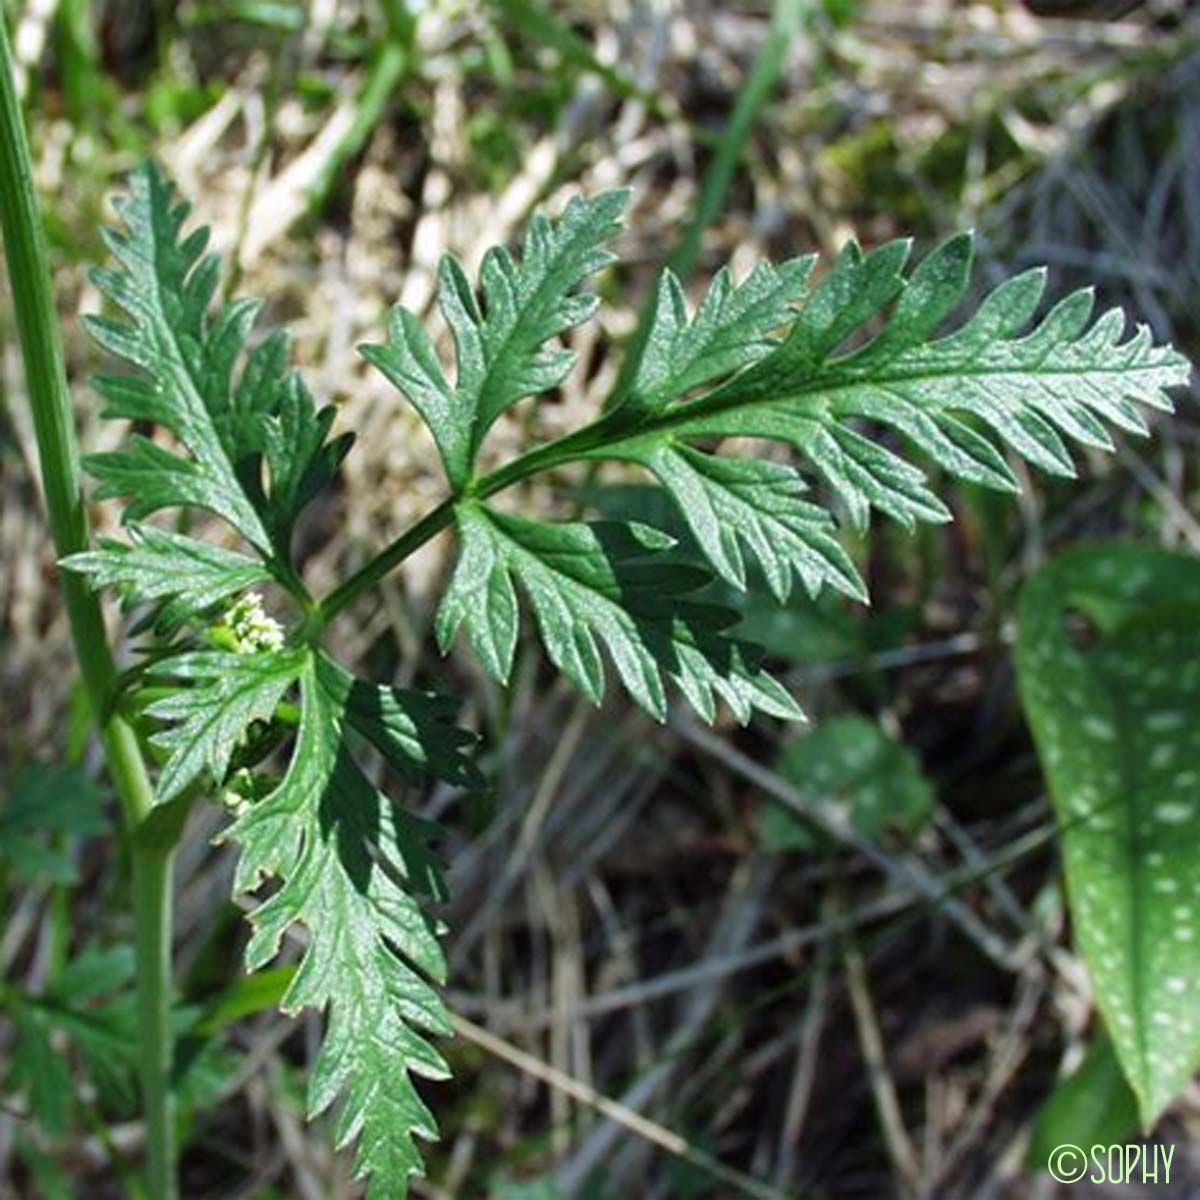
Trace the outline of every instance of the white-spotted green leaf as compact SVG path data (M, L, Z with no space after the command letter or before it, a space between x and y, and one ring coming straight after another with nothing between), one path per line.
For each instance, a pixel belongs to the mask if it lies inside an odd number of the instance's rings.
M613 522L549 524L501 514L480 504L461 504L456 515L461 552L437 618L438 641L446 650L460 627L487 670L503 681L511 669L518 627L517 583L528 597L550 659L592 702L599 703L604 694L605 672L600 647L604 646L622 684L637 703L661 720L666 712L664 676L672 679L704 720L713 720L718 695L744 723L755 709L781 717L798 717L800 712L786 691L759 667L753 650L725 636L737 614L692 600L691 593L708 580L707 573L691 566L657 561L655 555L672 544L667 536L643 526Z
M848 714L826 719L786 747L776 764L776 771L812 806L839 806L856 832L873 841L891 834L912 837L930 818L935 794L912 750L865 717ZM760 813L759 835L767 849L811 851L827 843L822 834L785 807L769 799Z
M1195 852L1200 833L1200 562L1146 547L1097 548L1066 554L1031 577L1020 601L1017 664L1021 693L1057 812L1074 930L1119 1060L1136 1095L1143 1124L1148 1128L1186 1085L1200 1063L1200 859ZM1071 622L1091 623L1073 634Z

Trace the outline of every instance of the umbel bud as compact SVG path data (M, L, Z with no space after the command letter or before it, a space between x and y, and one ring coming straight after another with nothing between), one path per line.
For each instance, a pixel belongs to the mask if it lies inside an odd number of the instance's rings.
M225 647L239 654L251 654L277 652L284 647L284 634L282 626L265 612L261 595L256 592L249 592L234 603L225 613L221 625L213 632L219 635L219 640Z

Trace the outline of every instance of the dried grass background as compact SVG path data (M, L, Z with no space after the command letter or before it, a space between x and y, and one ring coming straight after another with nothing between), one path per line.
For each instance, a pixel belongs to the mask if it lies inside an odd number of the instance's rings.
M938 788L937 816L913 846L864 847L843 829L828 855L771 854L755 836L757 810L788 787L773 771L781 728L700 730L682 715L663 730L615 698L596 712L557 679L530 642L511 694L503 695L463 656L441 662L429 647L430 614L451 546L440 538L335 627L338 653L383 677L461 689L496 791L472 804L440 791L413 801L447 827L452 1007L464 1023L449 1052L456 1081L424 1089L444 1126L418 1197L1051 1197L1055 1186L1023 1169L1030 1122L1058 1074L1079 1060L1094 1018L1088 983L1065 927L1048 804L1014 695L1008 654L1012 596L1026 574L1056 548L1083 536L1131 535L1200 550L1194 409L1186 400L1148 445L1125 443L1115 461L1089 457L1074 488L1034 480L1009 512L953 497L958 524L910 539L881 525L861 555L879 610L903 614L906 636L866 658L780 664L811 716L865 710L912 744ZM513 239L534 207L558 208L573 191L631 185L635 201L600 320L573 338L580 366L562 393L503 422L486 451L497 459L585 422L604 398L654 272L688 228L706 163L771 25L763 6L686 0L594 0L553 10L628 91L534 40L495 4L430 0L419 18L416 53L387 102L342 161L384 16L357 0L317 0L294 35L199 20L205 8L110 0L98 14L108 72L121 81L120 112L168 168L236 272L239 293L270 298L264 320L289 323L309 382L360 436L335 496L312 513L302 533L309 587L324 593L443 495L433 446L413 411L354 354L358 342L380 339L391 303L429 311L437 257L451 249L474 267L489 244ZM723 213L704 237L696 288L719 267L912 233L923 250L948 231L973 225L981 241L981 284L1031 262L1050 263L1054 292L1088 281L1194 355L1200 302L1200 18L1184 3L1145 3L1120 20L1042 19L1017 3L869 0L843 25L822 14L790 48L779 85L748 139ZM0 308L0 766L62 755L73 665L35 485L36 461L9 312ZM326 1121L306 1127L299 1098L317 1027L262 1015L234 1032L242 1064L193 1133L183 1165L186 1198L358 1196ZM56 227L57 282L83 444L107 449L123 432L99 421L79 314L99 307L87 275L110 194L139 152L70 120L61 103L52 0L11 5L30 96L38 179ZM224 820L216 806L199 813L179 867L179 978L208 957L235 971L243 933L226 919L231 859L208 841ZM0 967L34 989L46 967L46 894L33 890L9 898ZM129 936L104 883L113 851L89 845L72 913L77 938ZM1172 1187L1127 1194L1190 1196L1200 1187L1200 1089L1183 1097L1155 1135L1177 1145ZM213 88L204 109L148 130L147 83L165 56L172 79ZM62 1150L83 1198L122 1195L99 1137ZM0 1198L38 1195L12 1155L19 1114L0 1107ZM575 504L569 478L543 481L520 502L549 511ZM110 1130L115 1144L135 1159L141 1131L133 1123ZM114 532L115 512L96 506L97 532Z

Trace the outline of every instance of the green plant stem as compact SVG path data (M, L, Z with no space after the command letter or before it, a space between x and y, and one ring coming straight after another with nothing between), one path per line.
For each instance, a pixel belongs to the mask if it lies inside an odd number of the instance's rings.
M376 584L398 565L452 522L456 497L451 497L440 504L408 529L321 602L320 624L324 625L362 593Z
M373 586L417 550L453 522L455 504L465 497L483 500L535 474L584 459L591 450L607 443L615 430L625 425L625 414L613 412L585 427L556 441L537 447L470 485L465 493L449 497L416 522L321 602L315 620L318 627L323 626L363 592Z
M79 666L98 725L109 772L120 801L131 846L142 1057L142 1087L146 1112L149 1192L152 1200L173 1200L177 1193L174 1178L174 1116L171 1093L170 983L171 851L160 847L138 848L131 836L153 807L152 789L134 730L107 704L116 673L98 602L81 578L63 573L60 583ZM71 404L60 343L45 238L34 186L22 114L13 81L11 53L4 25L0 19L0 221L37 442L48 522L57 554L61 557L88 549L89 538Z
M174 1200L177 1195L175 1098L172 1090L173 1040L170 1019L173 849L135 844L132 848L132 863L141 1073L147 1144L147 1183L151 1200Z

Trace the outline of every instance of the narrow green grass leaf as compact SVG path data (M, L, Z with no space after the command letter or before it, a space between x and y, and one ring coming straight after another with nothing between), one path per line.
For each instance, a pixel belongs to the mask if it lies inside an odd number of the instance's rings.
M192 1031L199 1037L211 1037L247 1017L278 1007L291 984L296 969L292 967L279 967L257 971L238 980L205 1008Z

